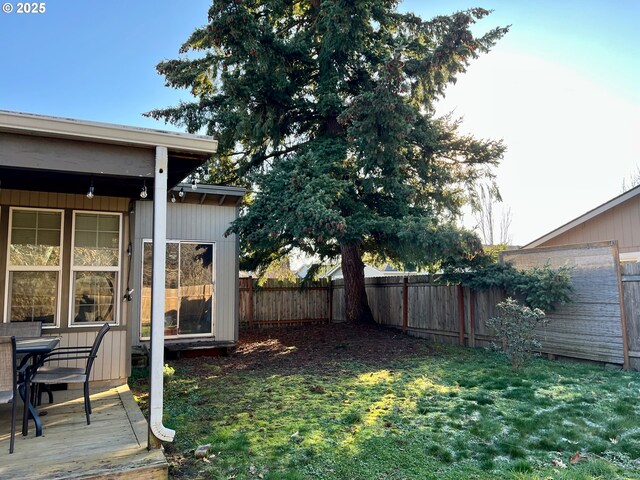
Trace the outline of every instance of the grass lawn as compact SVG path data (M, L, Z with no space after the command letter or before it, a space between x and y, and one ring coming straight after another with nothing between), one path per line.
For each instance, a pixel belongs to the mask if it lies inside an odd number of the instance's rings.
M535 359L521 372L513 373L505 357L490 352L437 345L384 329L335 325L246 333L235 353L228 357L186 359L169 363L176 373L168 377L165 390L165 425L177 431L175 443L166 445L172 478L301 479L311 478L326 479L595 479L640 478L640 373L612 371L599 366ZM141 405L145 408L147 383L139 371L129 381ZM212 444L209 459L195 459L192 452L200 444Z

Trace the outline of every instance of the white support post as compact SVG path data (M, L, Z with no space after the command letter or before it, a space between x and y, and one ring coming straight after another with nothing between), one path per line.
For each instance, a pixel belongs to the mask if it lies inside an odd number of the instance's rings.
M172 442L176 431L166 428L163 424L163 377L164 355L165 275L166 251L167 186L168 152L166 147L156 147L153 207L153 250L152 283L151 336L150 398L149 403L150 414L149 427L149 448L160 448L160 441Z

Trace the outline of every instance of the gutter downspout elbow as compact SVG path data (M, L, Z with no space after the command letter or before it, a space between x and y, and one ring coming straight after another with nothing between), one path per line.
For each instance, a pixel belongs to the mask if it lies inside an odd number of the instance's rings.
M152 279L151 342L150 394L149 403L150 416L149 425L149 448L160 448L159 441L172 442L176 432L163 426L163 397L164 333L165 282L166 248L167 192L168 148L156 146L154 182L153 215L153 256Z

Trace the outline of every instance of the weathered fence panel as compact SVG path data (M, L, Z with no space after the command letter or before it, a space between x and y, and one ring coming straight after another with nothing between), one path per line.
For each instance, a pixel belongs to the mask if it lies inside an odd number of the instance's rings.
M621 310L621 302L619 272L619 261L616 242L599 242L601 243L509 251L503 252L502 259L520 269L527 269L549 265L553 268L564 266L570 266L573 290L572 302L558 307L556 311L547 313L551 323L538 330L538 337L542 345L542 351L553 354L619 364L627 364L625 352L626 336L624 330L624 320Z
M494 315L495 305L505 297L500 289L474 292L454 286L434 284L428 275L415 275L404 278L399 276L387 277L365 278L365 286L370 306L376 323L405 330L412 335L447 343L461 343L471 346L486 346L492 338L484 325L484 320ZM346 321L344 301L344 280L335 280L333 284L333 321ZM464 314L461 320L461 310Z
M551 322L538 331L543 353L620 364L640 370L640 264L619 264L616 242L591 244L510 251L503 253L503 260L523 269L548 265L554 268L570 266L573 287L572 302L548 313ZM365 278L365 286L372 313L378 323L405 331L409 334L441 342L462 344L472 347L487 346L493 339L493 333L485 325L485 320L496 315L495 305L506 298L501 289L474 291L462 287L433 284L428 275ZM301 290L298 284L284 284L275 280L269 280L259 288L253 279L241 279L239 317L242 326L285 325L346 321L344 280L316 282L312 287Z
M626 321L630 367L640 371L640 263L623 263L621 266L621 278L623 290L624 304L624 310Z
M255 279L243 277L240 281L239 304L239 321L241 326L287 325L311 323L321 323L331 321L330 312L330 289L328 279L316 282L301 290L300 283L282 282L275 279L267 279L259 285Z

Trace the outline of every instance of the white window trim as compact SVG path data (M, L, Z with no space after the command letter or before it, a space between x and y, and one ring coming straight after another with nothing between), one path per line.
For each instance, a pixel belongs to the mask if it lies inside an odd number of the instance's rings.
M165 335L164 338L173 340L176 339L202 338L214 338L215 319L216 295L216 241L187 240L167 239L165 243L190 244L207 244L212 245L212 280L213 290L211 302L211 329L210 333L199 334ZM140 281L140 301L138 323L138 328L139 332L138 336L140 341L149 341L150 337L146 337L142 336L142 301L143 281L144 259L144 247L145 243L153 243L153 239L149 238L142 238ZM180 265L180 249L178 249L178 265ZM178 268L178 274L180 279L180 272ZM178 328L179 326L179 317L178 319Z
M6 323L11 322L9 308L9 295L10 285L9 281L11 272L16 271L54 271L58 272L58 280L56 304L55 321L53 324L42 324L42 328L47 329L59 328L60 324L62 289L62 280L64 249L64 209L57 209L26 207L11 206L9 210L9 217L8 236L6 258L6 264L4 302L4 320ZM36 266L11 266L10 261L10 254L12 235L13 210L26 211L34 211L55 212L60 213L61 217L60 228L60 261L58 266L44 266L40 267Z
M91 271L99 272L110 271L116 272L116 284L114 290L114 310L113 315L114 321L108 323L113 326L120 326L120 301L122 274L121 269L122 267L123 217L122 213L118 212L86 210L72 210L72 217L71 240L70 249L69 282L69 306L68 327L81 329L94 328L100 325L98 322L78 323L73 323L74 315L75 311L74 306L74 293L75 289L74 280L74 272ZM118 216L119 229L118 242L118 266L74 266L75 229L76 217L78 213L101 215Z

